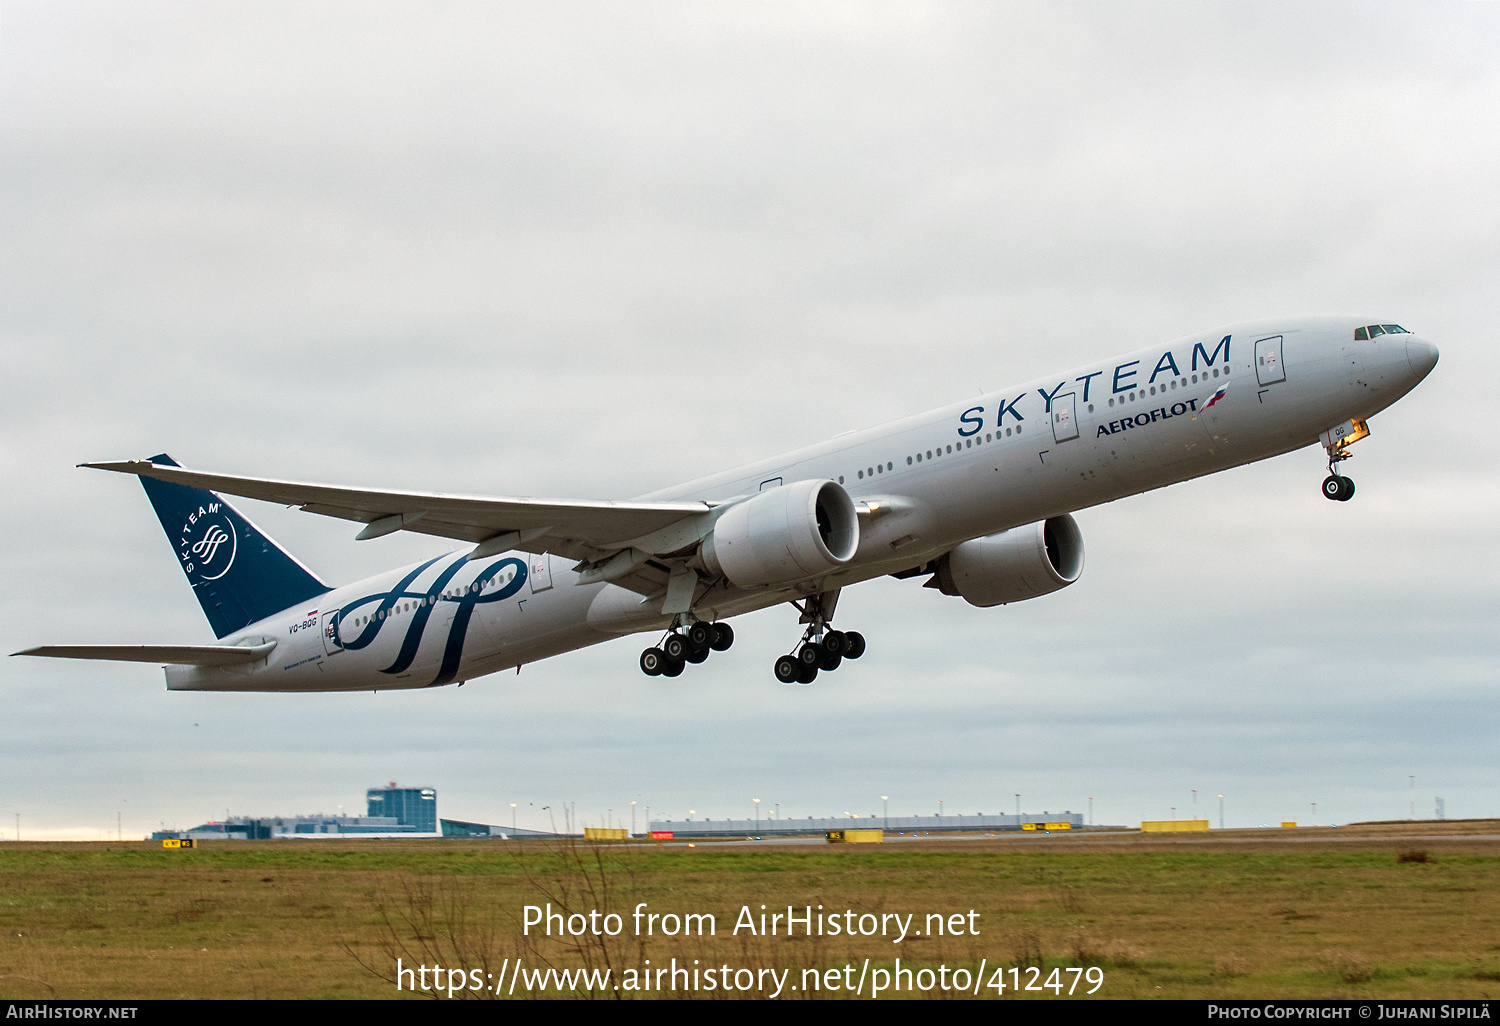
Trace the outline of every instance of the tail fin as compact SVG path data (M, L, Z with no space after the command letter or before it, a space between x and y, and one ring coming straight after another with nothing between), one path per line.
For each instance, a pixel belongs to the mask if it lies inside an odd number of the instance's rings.
M303 604L330 590L299 562L264 535L235 508L213 492L141 477L141 482L218 639L294 605ZM156 465L179 466L167 454L151 457Z

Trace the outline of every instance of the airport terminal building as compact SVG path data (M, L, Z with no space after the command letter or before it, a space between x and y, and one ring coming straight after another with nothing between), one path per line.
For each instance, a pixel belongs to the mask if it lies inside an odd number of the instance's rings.
M367 814L363 816L344 816L310 815L282 817L231 817L221 821L209 821L185 831L161 830L153 833L150 839L247 840L352 837L439 837L435 790L431 788L402 788L393 783L367 790Z

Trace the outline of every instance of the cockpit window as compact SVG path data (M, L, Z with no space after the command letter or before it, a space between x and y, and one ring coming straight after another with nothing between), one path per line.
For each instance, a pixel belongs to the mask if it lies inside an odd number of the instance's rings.
M1410 333L1408 330L1398 325L1388 324L1384 325L1373 325L1357 328L1354 334L1355 340L1368 340L1383 334Z

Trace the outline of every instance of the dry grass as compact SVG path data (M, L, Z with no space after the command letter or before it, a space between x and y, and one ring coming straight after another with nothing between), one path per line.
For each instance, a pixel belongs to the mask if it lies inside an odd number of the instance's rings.
M492 972L507 959L522 958L527 965L592 966L617 974L650 961L797 971L854 964L922 966L1101 966L1106 997L1493 997L1500 989L1500 843L1478 839L1428 842L1438 855L1416 869L1395 859L1410 843L1218 845L1098 842L1081 836L1071 846L1014 841L785 848L545 847L503 842L223 843L181 853L120 844L10 844L0 847L0 998L393 997L394 958ZM912 936L899 946L878 937L764 937L731 931L741 906L915 914L978 912L979 936ZM569 938L522 936L522 906L550 902L556 910L612 910L626 917L639 901L655 912L708 912L718 916L714 937Z

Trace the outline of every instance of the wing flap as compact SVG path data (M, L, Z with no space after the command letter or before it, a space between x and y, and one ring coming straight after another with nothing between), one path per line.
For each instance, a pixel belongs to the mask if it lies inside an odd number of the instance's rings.
M265 659L276 646L276 641L252 646L172 645L84 645L42 646L15 653L11 655L192 665L216 667L242 665Z

